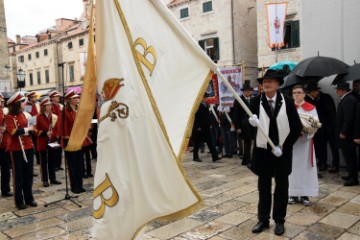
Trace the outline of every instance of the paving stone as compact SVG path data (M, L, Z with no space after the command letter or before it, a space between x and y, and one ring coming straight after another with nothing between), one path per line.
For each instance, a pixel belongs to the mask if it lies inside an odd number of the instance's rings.
M336 208L335 206L324 204L319 203L315 203L310 206L306 207L303 207L300 212L313 214L320 216L321 217L323 217L334 211Z
M330 237L334 239L335 239L342 234L345 230L344 228L339 227L326 224L322 223L316 223L312 225L311 225L309 229L307 230L309 230L316 233Z
M332 240L335 238L328 237L314 232L308 231L304 231L299 234L299 235L294 238L294 240Z
M350 227L360 219L360 217L358 216L353 215L336 211L330 214L324 218L319 222L327 224L334 226L341 227L346 229Z
M83 218L72 221L69 222L65 224L65 229L69 232L73 232L81 229L88 228L92 227L93 225L93 218L90 216Z
M205 222L210 222L215 219L220 217L222 214L206 209L207 210L203 210L189 217L192 219L199 221Z
M165 226L158 228L152 231L147 233L148 235L162 239L167 239L181 234L187 231L200 225L203 225L203 222L198 221L191 219L186 218L169 224Z
M203 225L199 226L193 229L186 233L181 235L183 237L186 239L203 240L207 239L216 235L232 227L231 225L216 221L214 221Z
M251 232L252 227L258 222L256 221L251 219L247 221L246 221L238 226L234 227L231 228L221 233L220 232L220 236L226 238L224 239L236 240L240 240L238 239L244 240L249 239L255 236L256 235Z
M47 211L35 214L33 216L40 220L44 220L46 219L55 217L64 215L68 213L68 211L62 208L55 208Z
M313 224L319 220L321 218L318 216L313 214L307 213L298 212L298 213L293 214L293 215L286 219L286 221L297 225L304 226L309 226Z
M285 240L290 239L284 236L279 236L275 235L271 232L272 233L268 232L263 232L257 235L254 235L256 236L250 239L253 240Z
M0 216L0 222L7 221L7 220L16 219L17 217L14 213L10 212L4 212L6 213L1 213Z
M254 216L254 214L246 213L238 211L234 211L221 217L216 220L217 221L223 222L232 225L237 225L244 222L248 220Z
M247 203L241 202L234 199L228 201L211 207L207 208L207 210L218 213L221 215L224 215L230 212L240 208L247 205Z
M257 202L258 202L259 198L258 193L258 191L253 191L255 192L251 192L247 194L243 195L236 199L237 200L244 202L250 203Z
M90 208L83 208L70 212L64 215L65 216L60 216L59 218L64 220L66 222L70 222L87 216L91 216L92 214L92 209Z
M5 234L13 238L31 233L36 232L38 232L43 229L48 228L55 226L59 226L59 225L63 226L64 222L60 220L55 218L51 218L46 220L33 223L25 225L17 226L19 227L14 228L4 231Z
M358 221L357 223L353 225L349 230L348 228L348 232L359 235L360 237L360 222Z
M204 203L208 206L213 206L226 202L235 198L235 196L223 194L218 194L220 195L212 196L214 197L204 199Z
M360 240L360 236L358 235L353 234L349 233L345 233L338 238L336 239L339 240Z
M0 240L5 240L9 239L7 236L0 232Z
M349 202L345 204L338 209L338 211L354 215L360 216L360 204L355 203L351 202Z
M30 234L27 234L17 238L14 239L18 240L32 240L37 239L35 240L43 239L47 239L55 237L66 233L66 231L62 228L56 226L56 227L49 228L45 229L42 231L35 232Z
M2 222L1 222L0 226L0 230L2 231L7 230L9 229L19 227L17 226L33 223L39 221L39 220L32 216L25 216L27 217L23 217L9 220Z
M330 195L328 196L323 199L319 200L319 203L331 205L335 206L339 206L343 204L349 200L347 199L342 197L332 196Z

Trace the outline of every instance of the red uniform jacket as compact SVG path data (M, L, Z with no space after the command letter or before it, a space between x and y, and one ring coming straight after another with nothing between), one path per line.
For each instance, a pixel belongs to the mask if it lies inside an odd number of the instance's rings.
M55 114L58 118L57 124L57 128L60 134L62 131L62 118L63 118L62 114L63 106L59 104L52 104L51 106L51 110L53 114Z
M26 128L28 124L27 117L26 119L25 113L21 113L18 115L11 115L9 114L5 116L6 131L10 136L9 135L9 140L7 148L8 151L22 151L21 146L19 140L19 134L24 134L24 128ZM20 135L20 139L21 139L24 150L30 149L35 147L34 146L32 141L32 137L29 135Z
M48 144L49 142L53 142L59 138L60 134L57 127L58 123L58 119L56 115L51 113L48 117L44 114L40 114L38 115L37 116L37 123L36 127L37 131L37 143L36 150L39 151L43 151L47 150ZM49 139L47 135L48 130L49 132L50 123L52 126L51 133L51 138Z
M39 104L37 103L33 104L29 102L26 102L26 106L25 109L30 108L31 106L31 110L30 111L26 111L30 114L32 115L30 116L37 116L39 112L40 108Z
M65 108L65 112L64 116L65 116L64 122L63 137L64 139L68 139L70 136L72 130L76 115L76 111L70 110L67 109L69 108Z
M2 136L0 136L1 139L0 148L4 148L6 149L8 138L8 133L5 131ZM0 108L0 126L5 126L5 116L4 112L2 108Z

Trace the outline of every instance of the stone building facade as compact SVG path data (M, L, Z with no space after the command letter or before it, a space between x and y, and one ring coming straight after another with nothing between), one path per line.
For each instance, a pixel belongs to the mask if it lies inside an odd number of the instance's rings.
M9 77L10 71L9 58L7 46L8 44L7 31L5 15L4 2L4 0L0 0L0 89L1 91L8 90L10 90L6 88L12 87L10 85L10 81Z
M269 3L285 2L281 0L256 0L257 16L257 29L258 33L257 37L258 47L258 66L259 72L263 66L266 69L275 63L281 61L300 61L301 57L302 45L300 37L300 32L302 25L301 18L302 20L302 0L295 0L287 1L288 5L286 17L285 22L286 20L285 28L287 40L288 42L284 41L287 45L283 48L279 49L273 49L269 48L268 43L268 35L266 13L266 4Z
M177 0L169 2L168 7L179 20L184 27L203 48L212 59L217 62L219 66L225 65L244 64L246 69L245 72L245 78L254 82L256 78L257 58L256 1L254 0Z

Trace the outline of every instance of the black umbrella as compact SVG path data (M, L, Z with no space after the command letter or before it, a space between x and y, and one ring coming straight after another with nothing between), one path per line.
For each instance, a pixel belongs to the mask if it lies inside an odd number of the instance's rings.
M332 83L334 85L338 84L338 83L355 80L359 80L360 78L360 64L358 63L359 64L355 64L347 68L347 73L343 74L341 74L337 75Z
M298 64L294 69L292 72L296 75L302 77L327 77L335 74L339 74L346 73L346 69L348 65L341 61L337 59L329 57L317 56L305 59L298 63Z
M284 83L281 87L282 89L289 88L290 88L298 84L304 85L309 83L312 82L317 82L324 77L301 77L296 75L292 73L284 78Z

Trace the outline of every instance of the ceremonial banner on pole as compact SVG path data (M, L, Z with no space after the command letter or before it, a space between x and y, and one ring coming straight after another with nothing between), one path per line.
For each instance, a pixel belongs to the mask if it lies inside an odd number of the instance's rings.
M214 74L207 87L204 96L206 105L207 104L218 104L219 102L219 96L218 85L218 81L217 74Z
M270 3L266 4L267 21L268 37L268 43L270 48L279 48L284 46L284 26L286 15L287 7L288 3L283 2L285 3Z
M94 183L94 198L93 215L95 219L93 229L93 239L119 239L123 240L138 239L147 223L157 218L176 219L189 215L201 206L202 200L185 176L181 164L181 156L187 144L192 127L194 115L200 103L216 65L207 57L195 41L187 34L161 0L96 0L96 52L98 88L104 100L101 110L97 145L98 159Z
M219 69L220 71L234 89L240 97L241 93L242 94L241 90L242 86L242 67L241 65L239 66L228 66L220 67ZM219 102L220 106L224 108L231 107L233 106L233 103L235 99L231 91L227 88L221 78L218 80L219 88Z

